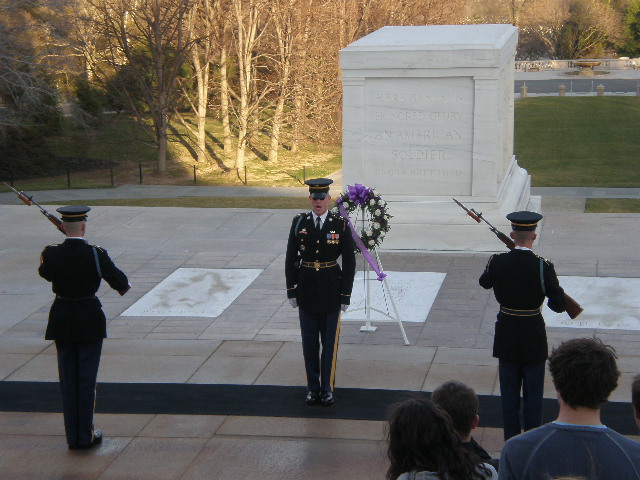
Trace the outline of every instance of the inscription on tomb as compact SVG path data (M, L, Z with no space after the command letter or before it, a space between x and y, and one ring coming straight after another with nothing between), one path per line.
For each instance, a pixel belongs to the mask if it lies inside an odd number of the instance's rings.
M400 195L409 190L419 189L426 195L470 194L473 138L473 81L466 77L450 78L374 78L365 80L365 158L372 176L370 182L388 194Z

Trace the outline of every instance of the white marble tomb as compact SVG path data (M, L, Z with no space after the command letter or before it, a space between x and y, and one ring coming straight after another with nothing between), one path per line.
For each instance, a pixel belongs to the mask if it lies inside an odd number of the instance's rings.
M193 268L178 268L135 303L120 315L125 316L134 316L217 317L260 275L262 269L215 269Z
M389 213L393 215L391 229L381 249L412 249L490 251L496 249L495 238L486 228L481 228L452 201L452 196L483 213L496 227L509 226L504 216L511 211L526 209L539 211L540 197L530 197L530 176L517 163L513 153L514 98L513 85L515 50L518 36L516 28L510 25L454 25L435 26L385 27L349 45L340 52L343 89L343 180L344 186L359 183L375 188L389 204Z
M577 301L584 310L576 319L572 319L565 313L556 313L550 310L545 302L543 309L543 316L548 327L588 328L614 330L640 330L640 298L637 294L640 290L640 278L594 277L560 276L559 281L565 292Z
M120 315L126 316L197 317L218 317L261 273L262 269L223 269L179 268ZM560 327L606 329L640 330L640 299L636 294L640 289L640 278L586 277L560 276L559 280L565 291L581 304L585 311L576 319L572 320L565 313L557 314L548 309L545 302L543 313L548 327ZM387 271L387 284L395 302L401 321L422 323L426 321L446 275L438 272L403 272ZM363 322L367 319L364 310L366 294L362 272L357 272L352 294L351 307L342 317L343 321ZM370 273L370 307L394 315L388 292L383 292L381 283ZM372 310L370 320L374 322L396 322Z
M401 321L424 323L447 274L439 272L402 272L388 271L386 281L389 292L383 285L372 272L369 272L369 280L365 280L364 272L358 270L355 277L350 308L340 317L345 321L363 321L367 320L365 305L369 308L369 321L394 322L389 316L395 317L395 313L390 295L392 296ZM366 282L369 286L369 297L367 301ZM387 313L383 316L379 311Z

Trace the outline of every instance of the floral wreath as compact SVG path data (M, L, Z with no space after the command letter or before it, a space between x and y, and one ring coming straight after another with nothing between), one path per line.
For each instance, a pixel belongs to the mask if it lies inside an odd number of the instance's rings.
M366 187L360 184L356 184L353 186L347 186L347 191L341 194L336 200L335 212L345 217L344 211L347 213L346 218L349 220L348 214L354 212L357 208L361 208L368 215L368 227L366 224L364 229L357 231L366 249L376 248L381 244L386 234L390 229L389 219L393 217L387 213L387 204L381 197L375 189ZM356 242L356 251L363 253L357 244L360 242ZM365 225L367 220L365 216ZM360 222L356 222L360 226Z

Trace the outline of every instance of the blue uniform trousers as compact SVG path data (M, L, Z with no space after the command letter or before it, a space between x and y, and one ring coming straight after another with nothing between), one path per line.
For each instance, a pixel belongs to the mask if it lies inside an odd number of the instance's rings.
M499 359L499 375L502 406L504 437L505 441L514 436L519 435L522 431L520 419L520 394L522 390L524 426L525 431L542 426L542 410L545 368L545 362L523 363L515 362Z
M332 392L339 334L339 311L327 313L310 313L299 307L299 315L301 331L303 352L308 386L308 390L316 392ZM320 342L323 348L320 354Z
M59 376L62 394L64 419L67 442L69 446L74 447L90 444L93 438L93 420L95 404L96 382L103 340L93 342L79 343L56 342Z

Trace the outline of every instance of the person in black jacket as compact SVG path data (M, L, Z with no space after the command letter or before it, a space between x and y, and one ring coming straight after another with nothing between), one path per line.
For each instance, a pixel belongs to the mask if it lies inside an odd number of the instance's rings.
M298 307L308 391L306 401L308 405L330 406L334 403L333 391L339 331L340 313L349 307L355 272L355 251L350 229L345 219L329 211L330 196L328 192L332 179L319 178L305 181L309 188L312 211L296 215L293 219L288 239L285 263L285 274L288 299L294 308ZM335 260L342 256L342 270ZM320 353L320 341L323 349Z
M553 264L547 260L534 254L531 249L537 236L535 232L538 222L544 217L536 212L520 211L506 215L512 224L511 238L515 241L515 248L509 252L492 256L479 279L480 285L486 289L492 288L500 307L495 326L493 356L499 359L499 375L502 405L504 437L505 441L522 432L542 425L542 410L545 364L548 354L548 349L545 325L541 312L542 303L547 296L549 308L557 313L565 311L564 291L560 286ZM520 394L521 390L524 409L524 426L520 421Z
M123 296L130 287L126 275L116 267L106 251L100 247L91 245L83 238L86 230L86 220L89 207L79 206L70 206L57 209L62 215L61 219L67 237L62 244L46 246L41 255L39 275L51 283L55 298L51 306L45 339L55 341L57 352L59 376L62 394L65 431L69 449L88 449L102 442L102 433L93 427L96 382L103 340L106 336L106 319L96 294L102 278Z
M460 438L461 445L467 450L473 453L478 457L479 463L487 463L493 466L497 471L499 467L499 459L490 457L492 456L472 437L472 431L477 428L480 418L478 414L479 406L479 401L476 393L473 388L461 382L450 380L440 385L432 392L431 399L434 403L444 410L451 417L454 427Z

